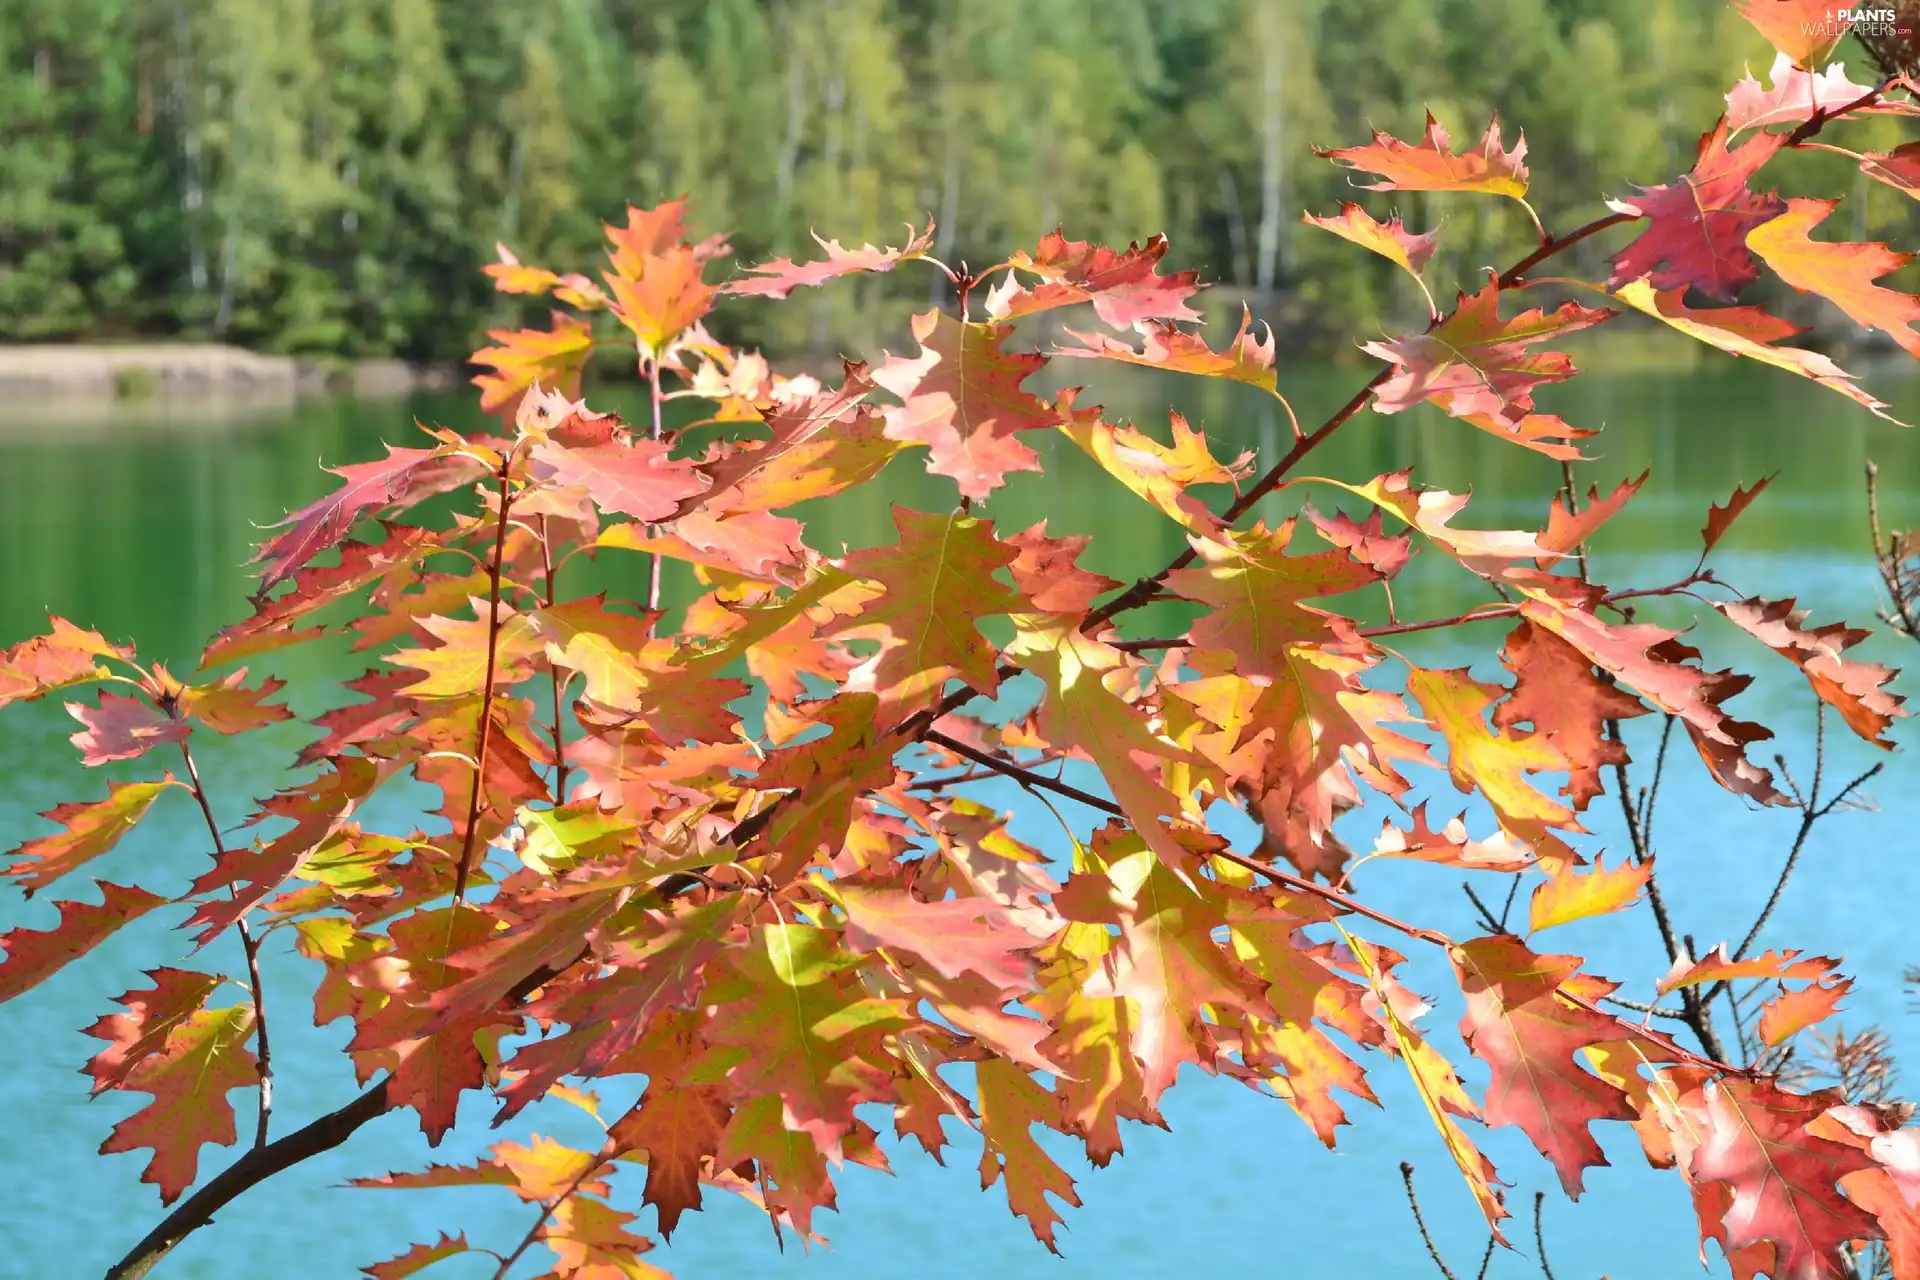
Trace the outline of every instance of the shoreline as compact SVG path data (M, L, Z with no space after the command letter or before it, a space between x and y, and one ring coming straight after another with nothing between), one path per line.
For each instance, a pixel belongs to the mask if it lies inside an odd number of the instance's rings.
M0 345L0 405L58 402L69 407L156 404L182 400L234 400L254 403L289 402L306 397L344 394L366 399L400 398L419 390L443 389L455 385L457 371L448 366L417 366L398 359L348 360L267 355L218 342L155 342L151 343Z

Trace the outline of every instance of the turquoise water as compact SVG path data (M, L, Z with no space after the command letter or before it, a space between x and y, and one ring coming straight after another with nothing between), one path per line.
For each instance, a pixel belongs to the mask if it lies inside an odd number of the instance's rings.
M1007 1212L1002 1189L979 1190L976 1146L952 1126L946 1167L887 1140L897 1177L851 1166L840 1175L840 1212L816 1219L831 1246L778 1253L764 1217L714 1195L652 1259L682 1276L1161 1276L1351 1277L1435 1275L1406 1208L1397 1165L1414 1162L1429 1224L1457 1274L1474 1275L1486 1237L1400 1066L1375 1054L1365 1060L1386 1110L1353 1103L1337 1154L1324 1150L1284 1104L1190 1070L1164 1104L1172 1134L1130 1125L1124 1158L1095 1171L1052 1142L1080 1187L1055 1259ZM464 399L440 396L409 405L329 403L251 422L0 425L0 642L37 633L49 608L185 670L211 633L246 612L244 562L261 525L329 487L315 464L368 458L383 439L409 443L409 417L466 422ZM1715 554L1723 576L1750 591L1797 596L1822 620L1871 621L1877 587L1867 549L1861 467L1876 457L1889 524L1920 524L1920 440L1792 379L1720 364L1703 373L1579 379L1545 407L1603 431L1579 476L1604 488L1651 465L1647 489L1595 543L1594 573L1611 585L1651 585L1685 575L1707 506L1767 471L1783 474ZM159 911L1 1012L14 1102L0 1144L13 1185L0 1200L0 1276L97 1276L162 1216L155 1193L137 1180L146 1154L95 1156L112 1123L145 1100L137 1094L88 1099L79 1067L100 1043L80 1033L147 969L170 963L235 965L230 937L193 959L174 912ZM505 1251L525 1232L534 1212L502 1190L382 1192L342 1188L348 1178L471 1158L492 1142L538 1132L593 1146L594 1122L564 1103L546 1104L494 1132L489 1099L473 1093L455 1135L430 1153L407 1112L372 1121L346 1145L252 1190L174 1252L156 1274L166 1277L348 1276L444 1229ZM1885 906L1912 893L1920 792L1904 749L1870 788L1879 811L1836 815L1819 826L1765 939L1845 957L1858 982L1845 1024L1883 1023L1920 1085L1920 1020L1908 1013L1899 972L1920 957L1904 913ZM1544 1163L1513 1130L1476 1133L1512 1187L1514 1253L1494 1257L1489 1276L1537 1276L1530 1216L1534 1190L1547 1188L1546 1242L1560 1280L1699 1275L1696 1228L1677 1177L1648 1170L1630 1133L1601 1131L1615 1167L1590 1171L1583 1200L1570 1206ZM1701 946L1744 933L1790 843L1795 814L1752 809L1718 791L1686 751L1670 762L1654 836L1667 897ZM1449 421L1411 414L1355 420L1303 469L1355 481L1413 460L1420 482L1475 489L1463 526L1538 527L1559 466ZM1006 532L1048 517L1050 532L1097 534L1091 565L1124 580L1159 567L1180 546L1178 531L1067 448L1047 479L1022 475L984 510ZM343 1056L346 1026L310 1027L310 968L276 941L266 963L277 1072L276 1133L284 1133L357 1094ZM104 791L63 740L74 727L55 700L0 712L0 833L7 848L46 829L35 813ZM1273 456L1285 445L1283 421L1247 389L1133 380L1098 388L1111 407L1151 428L1168 398L1226 444ZM1709 616L1696 635L1708 658L1764 677L1734 705L1772 727L1797 777L1811 768L1813 699L1789 666ZM97 872L171 893L205 865L205 833L190 805L166 803ZM1581 954L1643 998L1666 962L1645 909L1543 934L1540 948ZM285 726L197 750L223 825L274 786L305 735ZM1373 862L1356 876L1361 893L1383 909L1440 929L1471 930L1459 875L1427 866ZM952 488L898 463L860 504L809 522L809 540L826 550L892 539L888 503L948 506ZM291 680L299 712L323 710L360 663L319 648L256 663ZM1449 614L1480 599L1435 556L1419 559L1395 592L1402 617ZM1407 977L1438 1005L1423 1021L1478 1089L1484 1082L1451 1033L1460 1011L1443 958L1415 954ZM1492 674L1498 634L1405 636L1410 658ZM1339 403L1364 372L1301 378L1295 405L1305 418ZM1834 724L1827 759L1829 786L1882 757ZM0 889L0 927L48 925L53 908ZM1017 819L1014 833L1057 854L1062 836L1046 812ZM463 1280L492 1274L488 1258L449 1260L429 1274ZM1463 800L1440 774L1418 780L1443 817ZM1596 841L1617 850L1623 841L1616 815L1595 804ZM1876 636L1867 654L1898 663L1915 655L1898 638ZM1920 407L1920 382L1876 384L1900 408ZM411 824L402 791L366 819ZM981 783L974 794L1019 812L1019 792ZM632 1099L617 1080L601 1087L609 1113ZM1372 808L1343 820L1350 836L1378 825ZM1651 756L1649 723L1630 724L1637 756ZM203 1178L234 1152L204 1149ZM111 779L142 776L133 761L101 770ZM1245 842L1252 833L1228 812L1221 828ZM1293 492L1273 501L1270 520L1298 505ZM513 1274L542 1274L539 1248ZM637 1178L615 1202L638 1209ZM1143 614L1136 635L1171 625ZM1082 830L1093 815L1061 806Z

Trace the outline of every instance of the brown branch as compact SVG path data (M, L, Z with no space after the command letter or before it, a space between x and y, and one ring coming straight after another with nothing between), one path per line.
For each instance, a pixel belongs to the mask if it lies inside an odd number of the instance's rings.
M266 1146L273 1101L271 1054L262 978L258 960L258 943L243 913L234 922L242 944L255 1013L256 1067L259 1083L259 1094L254 1144L255 1150ZM179 745L192 790L209 830L217 860L224 860L227 852L205 788L187 742L183 737ZM169 715L177 715L178 707L172 698L162 700Z
M1012 779L1029 789L1041 787L1116 817L1125 817L1124 810L1111 801L1068 784L1042 775L1025 766L998 758L964 744L939 731L929 730L922 735L922 740Z
M1550 239L1497 277L1496 283L1499 289L1515 288L1522 282L1527 272L1544 261L1597 233L1619 224L1636 220L1641 214L1612 213L1588 223L1564 235Z
M484 791L485 775L492 734L492 711L498 644L501 627L501 578L511 497L509 483L512 454L502 458L499 473L499 508L496 536L489 568L489 611L486 660L473 772L462 851L456 874L453 903L456 908L462 903L470 876Z
M563 1202L572 1195L607 1163L606 1157L602 1155L583 1169L556 1198L542 1204L539 1216L514 1249L502 1259L491 1280L505 1280L513 1265L537 1239L540 1232Z
M1556 1280L1549 1264L1544 1243L1544 1236L1542 1222L1543 1205L1546 1197L1544 1192L1535 1192L1534 1222L1539 1265L1546 1280Z
M563 693L566 682L562 677L558 666L549 661L554 711L551 733L556 763L553 791L555 805L565 805L569 771L565 751ZM556 569L549 540L549 520L543 513L539 519L546 607L551 610L556 604Z
M1458 1280L1446 1264L1428 1230L1418 1202L1413 1183L1414 1166L1410 1163L1403 1161L1400 1166L1407 1197L1416 1224L1429 1254L1435 1265L1446 1280Z

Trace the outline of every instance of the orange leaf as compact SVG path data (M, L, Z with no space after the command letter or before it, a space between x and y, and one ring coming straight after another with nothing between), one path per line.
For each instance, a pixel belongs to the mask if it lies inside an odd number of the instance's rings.
M129 1075L146 1059L164 1049L174 1028L200 1009L220 980L216 975L165 967L147 972L155 984L149 989L128 991L116 999L130 1011L102 1016L86 1033L110 1042L88 1062L83 1070L93 1078L92 1093L123 1086Z
M1817 957L1802 959L1800 951L1770 952L1736 961L1729 958L1726 943L1722 943L1707 955L1692 961L1683 956L1676 961L1671 971L1656 983L1656 992L1663 995L1680 987L1737 979L1784 978L1799 979L1820 978L1832 970L1838 961Z
M109 851L140 822L160 794L178 784L170 773L160 782L109 783L109 796L101 801L61 805L41 815L61 825L60 832L30 840L11 852L17 863L6 868L5 875L18 877L28 896L60 877Z
M1648 858L1644 863L1625 862L1608 870L1597 860L1592 870L1584 873L1568 867L1550 876L1535 889L1530 902L1529 929L1536 932L1553 926L1625 909L1635 904L1653 871L1653 858Z
M1835 1013L1839 1002L1851 989L1852 979L1837 976L1831 983L1819 982L1796 991L1784 991L1762 1007L1757 1030L1763 1042L1771 1047L1781 1045L1805 1028L1821 1021Z
M719 292L734 295L760 295L784 300L795 287L820 285L838 277L859 272L885 273L902 261L924 257L933 245L934 224L930 219L924 231L914 232L909 224L909 238L905 247L880 249L868 244L857 250L848 250L837 241L813 237L827 255L822 261L802 264L786 257L750 267L748 276L720 286Z
M1879 243L1812 242L1806 234L1826 219L1840 201L1796 198L1789 200L1785 213L1750 230L1745 242L1785 282L1803 293L1814 293L1829 300L1860 325L1885 332L1910 354L1920 357L1920 334L1910 326L1920 315L1920 300L1909 294L1875 285L1872 281L1911 262L1915 255L1893 251Z
M1818 69L1846 33L1848 24L1833 19L1833 6L1829 0L1734 0L1736 9L1794 66L1803 71Z
M1170 246L1166 236L1156 235L1119 251L1100 245L1068 240L1057 230L1044 236L1033 255L1017 250L1008 258L1008 266L1040 276L1042 283L1030 289L1022 285L1012 271L986 298L987 317L1002 321L1067 305L1090 301L1098 319L1116 329L1145 329L1158 323L1196 321L1202 318L1185 303L1199 288L1197 271L1161 276L1156 268Z
M1383 256L1417 277L1436 250L1439 228L1417 236L1406 230L1398 214L1393 215L1386 224L1378 223L1358 204L1346 202L1337 217L1324 217L1303 213L1303 222L1319 227Z
M1779 214L1785 206L1775 193L1757 194L1748 189L1747 182L1779 149L1786 135L1759 133L1733 152L1726 147L1728 129L1724 116L1711 132L1701 135L1695 168L1669 184L1643 189L1634 202L1608 201L1613 210L1650 219L1648 229L1613 257L1613 273L1606 286L1611 290L1645 277L1653 290L1696 288L1724 300L1731 300L1759 274L1746 240L1749 231Z
M1066 331L1082 345L1059 347L1055 354L1079 358L1100 358L1169 371L1238 381L1270 391L1276 390L1275 340L1270 329L1264 343L1252 332L1250 311L1243 305L1243 316L1235 335L1218 353L1209 347L1202 333L1183 330L1168 322L1143 326L1143 346L1137 350L1129 343L1103 335Z
M493 367L495 373L477 375L470 380L480 389L482 411L500 416L510 423L515 419L524 394L536 384L547 390L569 396L578 394L582 372L595 344L589 322L555 310L549 330L491 330L487 335L497 345L476 350L469 363Z
M406 1280L441 1260L472 1251L472 1247L467 1241L465 1235L449 1236L442 1231L438 1240L435 1244L415 1243L403 1254L384 1262L370 1265L363 1268L370 1280Z
M983 1191L1004 1176L1011 1212L1026 1218L1036 1237L1058 1256L1054 1227L1062 1218L1047 1197L1051 1194L1075 1207L1081 1203L1072 1180L1033 1139L1029 1130L1034 1123L1059 1127L1060 1104L1014 1064L990 1058L977 1066L978 1108L985 1146L980 1165Z
M1738 487L1725 505L1715 504L1710 509L1706 525L1702 528L1703 552L1711 552L1733 523L1778 474L1777 472L1761 479L1749 487Z
M1733 622L1799 667L1820 700L1836 708L1854 733L1874 744L1891 750L1893 744L1882 736L1894 717L1908 715L1901 707L1904 698L1883 688L1898 673L1889 667L1843 658L1841 653L1868 638L1870 633L1838 622L1808 629L1804 624L1808 611L1796 609L1794 599L1768 601L1755 597L1732 602L1714 601L1715 607Z
M1503 149L1497 112L1491 119L1487 131L1474 150L1457 155L1451 152L1447 133L1428 112L1424 137L1418 145L1408 144L1376 129L1372 144L1336 150L1313 149L1318 156L1340 162L1355 170L1380 176L1387 181L1359 185L1371 190L1452 191L1477 191L1520 199L1527 192L1526 143L1522 133L1511 152Z
M195 1180L200 1146L209 1143L225 1145L235 1142L234 1111L226 1096L230 1090L258 1085L254 1055L243 1046L254 1027L254 1011L249 1005L214 1010L200 1009L173 1028L162 1051L143 1060L129 1072L120 1087L153 1094L153 1102L115 1125L100 1149L101 1155L150 1147L154 1153L140 1180L157 1184L163 1204L172 1204Z
M169 901L140 888L97 881L105 895L99 905L66 900L56 903L61 922L52 930L30 930L22 926L0 936L0 948L6 953L0 960L0 1003L26 992L69 963L88 952L129 921Z

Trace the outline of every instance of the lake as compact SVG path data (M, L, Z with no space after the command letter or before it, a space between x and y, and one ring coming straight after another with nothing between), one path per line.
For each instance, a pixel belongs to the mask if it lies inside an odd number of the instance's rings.
M1103 1171L1066 1159L1086 1206L1067 1210L1062 1259L1049 1256L974 1171L978 1150L951 1126L947 1166L885 1140L897 1177L851 1166L839 1176L841 1212L816 1219L831 1248L778 1253L764 1217L714 1195L651 1260L684 1277L1211 1276L1330 1278L1434 1276L1401 1192L1399 1161L1414 1162L1428 1223L1457 1275L1474 1275L1487 1236L1400 1066L1376 1054L1363 1059L1387 1110L1352 1102L1337 1154L1324 1150L1283 1103L1190 1071L1164 1103L1173 1133L1129 1125L1125 1156ZM260 527L331 487L316 465L377 457L381 440L414 444L410 420L473 424L469 398L444 394L402 403L318 402L252 421L0 424L0 643L39 633L47 608L186 671L217 628L247 613L245 561ZM1719 359L1696 370L1582 378L1542 396L1542 407L1602 432L1578 476L1605 489L1650 467L1647 488L1593 544L1593 573L1611 586L1657 585L1686 575L1708 506L1764 474L1782 473L1713 557L1722 576L1750 593L1799 597L1819 621L1872 622L1877 602L1861 482L1866 459L1879 461L1883 516L1892 528L1920 525L1920 439L1792 377ZM0 1208L4 1276L97 1276L162 1216L153 1188L136 1181L148 1154L95 1156L112 1123L146 1100L126 1093L89 1102L79 1067L101 1044L80 1033L146 970L164 964L237 965L236 944L223 936L198 960L163 909L0 1011L13 1083L2 1148L14 1177ZM519 1240L534 1212L501 1189L382 1192L341 1187L348 1178L471 1158L491 1142L538 1132L592 1147L598 1130L580 1110L550 1102L491 1132L489 1099L475 1092L444 1147L429 1152L409 1111L369 1123L347 1144L249 1192L167 1258L159 1277L348 1276L446 1228L503 1251ZM1905 748L1869 788L1879 811L1835 815L1819 825L1763 940L1841 956L1858 982L1844 1024L1882 1023L1920 1084L1920 1030L1899 977L1920 955L1907 909L1915 885L1920 792ZM1547 1165L1514 1130L1474 1131L1509 1183L1514 1252L1493 1258L1489 1277L1538 1276L1530 1216L1535 1189L1547 1189L1546 1246L1560 1280L1699 1275L1696 1226L1677 1176L1649 1171L1630 1132L1601 1127L1614 1167L1591 1170L1579 1205L1564 1200ZM1667 900L1702 948L1744 933L1772 884L1798 815L1754 808L1718 790L1684 746L1669 761L1654 839ZM1559 464L1420 410L1392 418L1362 413L1301 469L1356 482L1412 462L1418 482L1475 492L1461 526L1538 529L1559 476ZM1052 534L1095 533L1089 565L1124 581L1158 568L1181 547L1180 532L1065 443L1047 438L1048 476L1021 475L982 509L1006 533L1046 517ZM277 1073L275 1133L284 1133L357 1094L343 1055L347 1026L310 1027L311 970L275 935L266 964ZM35 813L104 792L63 739L74 727L57 700L7 708L0 743L0 828L6 848L47 829ZM1168 402L1217 439L1216 452L1279 455L1288 435L1271 402L1243 387L1125 377L1096 387L1113 411L1163 435ZM1797 778L1811 769L1813 700L1798 672L1709 613L1691 638L1715 665L1735 664L1762 677L1733 707L1774 728ZM93 871L172 894L206 865L205 833L191 804L167 802ZM197 752L223 826L240 820L275 783L307 735L279 725L241 739L204 741ZM954 490L911 455L896 462L861 504L809 521L809 541L827 551L893 540L887 503L949 508ZM1646 908L1542 935L1539 949L1580 954L1642 999L1667 965ZM1381 908L1443 930L1472 931L1458 872L1376 861L1355 876L1360 893ZM1486 597L1436 553L1420 555L1395 590L1401 618L1449 615ZM316 647L270 655L252 665L288 677L300 714L327 707L362 663ZM1442 957L1416 954L1405 976L1438 1006L1422 1020L1478 1092L1485 1080L1453 1035L1461 1004ZM1499 629L1402 636L1410 659L1495 675ZM1287 377L1303 420L1316 421L1371 372L1348 368ZM1014 833L1056 855L1064 842L1050 815L1026 813L1019 791L986 782L972 793L1022 813ZM1881 757L1834 721L1827 754L1829 788ZM5 888L0 927L47 927L54 910ZM1911 420L1920 408L1920 381L1902 373L1868 381ZM1624 847L1617 810L1597 801L1590 846ZM411 794L399 789L362 817L405 831ZM1861 652L1894 664L1920 658L1912 644L1883 633ZM1439 773L1416 780L1443 818L1464 800ZM644 581L636 558L592 570L614 589ZM454 1280L490 1276L491 1260L469 1256L431 1271ZM1373 805L1342 820L1348 836L1368 840L1382 813ZM1657 716L1628 725L1636 756L1650 759ZM1269 499L1269 521L1298 508L1296 488ZM600 1089L616 1113L635 1092L618 1079ZM1177 624L1142 610L1130 635ZM615 1203L638 1209L638 1178L630 1173ZM203 1179L235 1153L206 1147ZM101 770L113 779L143 776L138 761ZM1222 820L1241 848L1252 838L1246 822ZM1311 496L1329 510L1345 495L1322 486ZM1061 810L1083 830L1094 816L1067 803ZM1651 616L1677 625L1691 615L1665 606ZM539 1248L513 1274L542 1273ZM91 895L77 877L59 896Z

